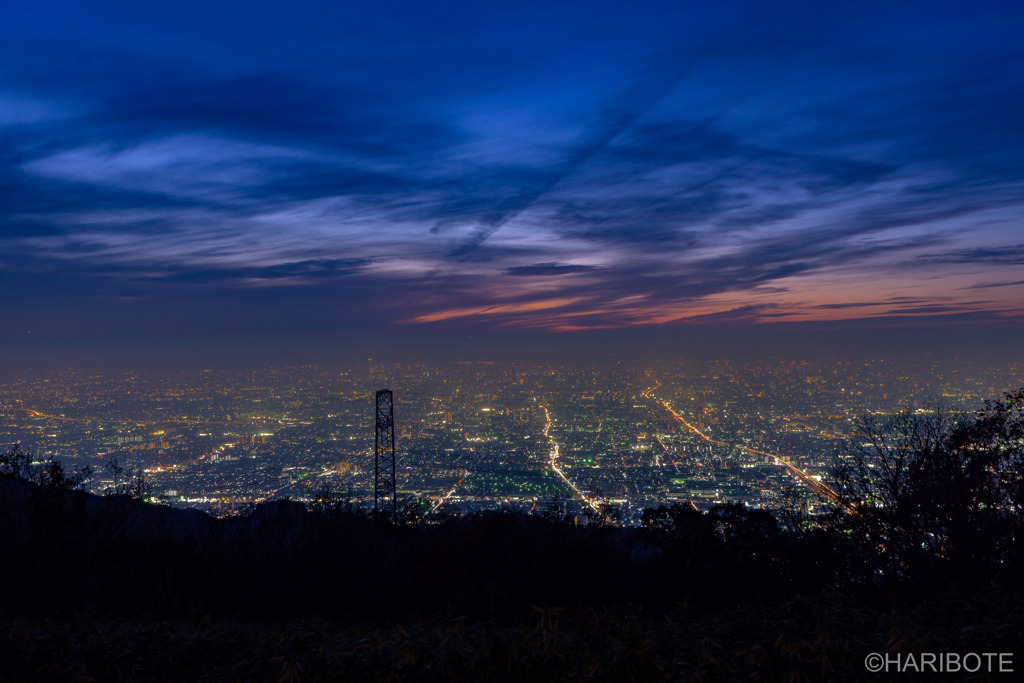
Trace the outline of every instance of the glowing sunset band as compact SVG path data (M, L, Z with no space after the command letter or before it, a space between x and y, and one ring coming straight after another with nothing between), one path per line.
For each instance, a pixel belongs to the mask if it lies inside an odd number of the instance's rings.
M424 315L413 318L410 322L425 323L458 318L487 315L496 315L512 313L522 313L564 307L579 302L581 298L557 298L514 304L499 304L491 306L452 309L431 314Z

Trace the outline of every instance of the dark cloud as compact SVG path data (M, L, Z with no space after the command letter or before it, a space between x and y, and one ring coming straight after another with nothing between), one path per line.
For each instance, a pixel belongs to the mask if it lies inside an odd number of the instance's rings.
M263 267L255 267L177 270L158 279L181 282L198 283L219 283L227 281L242 282L253 280L261 281L296 280L309 284L321 280L355 274L371 263L373 259L313 259L302 261L280 263Z
M544 276L568 274L591 271L601 269L597 266L572 264L560 264L555 262L533 264L528 266L520 266L508 268L503 273L512 276Z
M874 302L856 302L840 303L820 304L812 307L816 309L835 310L854 308L886 306L892 306L892 301L876 301Z
M994 248L988 247L961 249L938 254L922 255L916 259L916 263L923 264L967 264L990 265L1024 265L1024 244L1017 244L998 247Z
M646 148L657 151L657 165L633 168L632 178L616 178L616 191L607 196L596 194L589 196L557 196L551 199L560 227L566 235L608 241L648 240L658 242L677 239L684 245L693 241L691 230L711 225L726 229L769 225L833 204L838 193L849 193L881 180L894 171L894 167L884 164L794 155L742 145L736 142L705 147L700 144L678 157L671 156L671 144L663 144L657 135L647 130L643 142ZM679 134L662 124L656 130L670 141ZM649 175L659 169L672 175L654 180ZM695 137L705 133L710 126L703 126L688 131ZM614 157L601 160L613 168L622 168ZM720 143L729 136L718 134Z
M1024 280L1017 280L1019 281L977 284L962 288L964 289L984 289L1004 287L1020 285L1024 284Z

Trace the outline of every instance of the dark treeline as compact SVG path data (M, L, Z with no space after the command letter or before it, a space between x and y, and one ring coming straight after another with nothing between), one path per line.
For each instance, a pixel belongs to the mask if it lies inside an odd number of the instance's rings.
M883 422L865 421L838 466L833 484L840 497L831 515L811 519L796 510L780 519L765 511L724 504L705 512L679 505L646 510L642 528L618 527L596 519L580 525L554 514L530 515L496 511L424 522L410 505L403 523L386 522L328 495L309 508L290 500L262 504L245 516L222 519L140 502L141 478L102 497L78 491L83 473L67 473L56 463L35 466L17 447L0 458L0 608L24 613L112 615L171 618L223 618L345 617L365 621L462 616L479 621L522 624L555 607L567 614L640 614L653 617L710 612L748 603L840 594L879 600L911 590L967 593L995 585L1017 587L1024 572L1024 391L967 415L907 412Z
M650 528L625 528L603 525L576 526L568 519L508 512L487 512L430 523L391 524L345 505L321 505L312 510L288 500L262 504L247 516L219 519L183 511L155 510L128 497L100 498L74 492L57 493L37 484L6 481L0 490L4 501L16 500L21 514L4 514L4 549L0 572L3 608L51 613L93 613L168 617L237 616L263 618L338 616L374 621L413 615L461 615L480 620L507 622L536 619L538 607L602 610L618 607L641 607L650 615L674 611L684 604L705 609L757 598L773 598L826 585L835 572L824 568L834 559L818 557L815 535L782 533L770 514L729 504L703 514L685 506L658 510Z

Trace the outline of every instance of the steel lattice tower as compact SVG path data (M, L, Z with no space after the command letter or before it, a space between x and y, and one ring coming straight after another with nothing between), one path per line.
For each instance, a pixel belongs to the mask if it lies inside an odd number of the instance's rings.
M375 466L374 505L375 515L386 514L389 506L392 520L397 516L397 500L393 400L393 395L390 390L384 389L376 392Z

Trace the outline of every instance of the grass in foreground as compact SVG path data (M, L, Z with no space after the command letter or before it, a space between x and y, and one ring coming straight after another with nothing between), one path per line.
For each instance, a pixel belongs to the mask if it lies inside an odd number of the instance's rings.
M537 620L533 625L496 625L450 618L430 621L408 618L392 624L354 624L322 619L275 621L168 621L80 617L62 618L0 614L0 680L67 681L307 681L330 680L414 681L685 680L710 681L763 680L811 681L880 680L893 677L867 672L863 659L871 652L1013 652L1024 640L1024 596L990 592L971 599L936 597L924 603L882 607L836 598L748 606L706 615L689 614L685 608L674 618L655 620L633 613L619 614L536 608ZM1014 670L1024 670L1024 657L1014 652ZM1000 679L998 674L977 676L975 680Z

